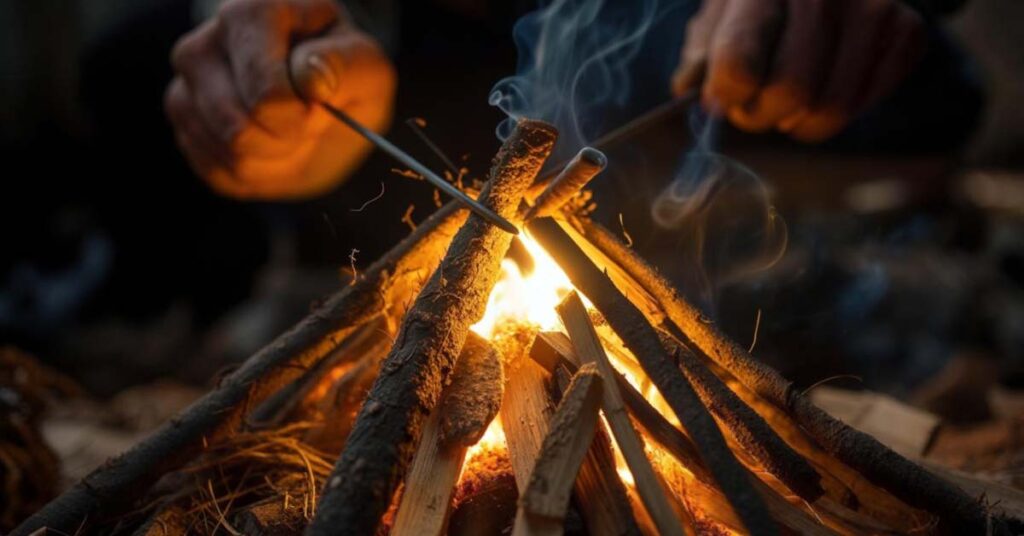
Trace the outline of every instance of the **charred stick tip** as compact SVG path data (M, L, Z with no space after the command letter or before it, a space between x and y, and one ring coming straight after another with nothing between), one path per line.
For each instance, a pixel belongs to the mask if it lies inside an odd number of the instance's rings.
M538 217L549 216L575 195L593 178L606 168L608 161L606 156L600 151L591 147L584 147L540 195L533 206L526 215L526 220Z

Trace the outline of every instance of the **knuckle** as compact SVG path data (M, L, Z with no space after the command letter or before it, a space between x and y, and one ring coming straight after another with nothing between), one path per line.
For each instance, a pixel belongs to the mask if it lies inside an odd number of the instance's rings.
M178 40L172 49L171 56L171 63L175 71L181 72L186 69L195 62L202 53L203 49L203 44L199 35L195 32L191 32Z

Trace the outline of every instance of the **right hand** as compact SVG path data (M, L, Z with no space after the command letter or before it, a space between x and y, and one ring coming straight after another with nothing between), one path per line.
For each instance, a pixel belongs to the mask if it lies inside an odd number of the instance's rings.
M177 142L193 169L215 190L231 197L251 199L289 199L309 197L328 191L361 162L371 147L365 140L306 99L324 99L369 127L381 131L390 123L396 82L393 68L378 44L356 28L334 0L227 0L214 17L180 39L171 54L175 75L165 94L165 110L173 128Z

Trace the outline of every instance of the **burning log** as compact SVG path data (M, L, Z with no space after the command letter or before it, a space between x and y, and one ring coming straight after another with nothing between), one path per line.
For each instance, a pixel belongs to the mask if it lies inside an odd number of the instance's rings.
M538 197L524 219L528 221L536 217L545 217L550 216L575 195L591 180L607 166L607 158L603 153L590 147L585 147L576 155Z
M671 357L665 351L656 332L636 306L618 291L607 275L597 267L555 221L549 218L539 218L529 224L529 231L553 257L576 287L590 299L635 356L677 416L699 449L701 457L748 530L755 532L772 533L773 524L759 496L751 489L749 477L727 446L713 419Z
M682 527L667 500L664 487L646 456L642 442L631 424L615 380L617 374L612 367L603 349L584 306L574 291L559 305L558 310L576 350L584 365L594 363L606 381L606 387L603 391L602 406L612 432L636 482L637 489L648 513L661 534L683 534Z
M545 437L525 491L520 499L513 535L561 535L574 482L592 442L598 421L601 392L601 380L595 366L584 366L574 376L551 420L549 432Z
M518 487L523 494L529 484L530 475L548 430L548 424L552 414L550 399L544 384L546 375L544 370L531 360L512 352L505 352L509 363L505 396L501 410L501 417L506 436L509 453ZM616 536L640 534L624 487L617 473L609 441L600 428L574 484L574 493L581 505L584 521L590 533L595 536Z
M955 485L931 473L896 453L873 438L835 419L817 407L773 368L751 357L748 352L711 323L647 262L623 244L608 230L591 221L579 220L574 223L587 239L627 272L645 289L659 301L673 324L679 328L673 335L699 349L758 395L790 414L807 434L828 453L865 476L869 481L890 492L906 503L938 515L949 528L959 533L975 533L988 530L990 517L981 501L968 495ZM1006 532L1004 524L995 519L995 532Z
M471 335L468 339L452 375L452 383L446 388L441 402L428 419L409 472L391 534L398 536L407 534L426 535L440 535L444 525L453 492L463 465L467 448L477 442L497 413L502 397L503 381L501 359L493 348L482 339Z
M470 325L480 319L512 236L474 215L470 217L454 238L444 259L404 317L395 345L383 364L321 499L319 510L308 530L310 534L332 534L338 526L357 534L373 533L411 459L429 413L435 407L465 340ZM521 121L500 151L491 172L491 179L480 196L483 203L502 217L514 218L526 188L530 185L553 146L556 134L552 127L536 121Z

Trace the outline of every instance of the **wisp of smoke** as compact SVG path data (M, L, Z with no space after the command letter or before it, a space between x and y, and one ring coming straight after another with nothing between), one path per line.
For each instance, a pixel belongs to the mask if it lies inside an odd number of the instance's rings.
M668 99L668 74L677 62L687 16L700 4L695 0L549 0L517 22L513 33L520 56L516 74L501 80L493 87L489 101L509 115L496 129L499 139L507 138L518 119L525 117L547 121L559 129L560 137L553 161L565 160L588 143L618 125L622 112L633 112L643 94L656 97L647 86L655 83ZM715 288L773 264L785 250L786 228L770 205L767 191L758 177L744 166L714 152L717 143L717 121L698 116L694 129L696 143L684 158L678 174L652 205L651 214L658 227L674 231L689 251L682 251L680 257L694 263L687 276L701 280L700 291L712 295Z
M631 66L640 56L649 31L659 16L687 2L680 0L554 0L521 18L515 25L514 36L519 53L519 62L516 75L500 80L492 90L489 101L510 116L498 126L497 135L504 140L518 119L524 117L544 120L556 126L560 132L558 156L570 155L614 125L606 125L610 110L625 107L632 95ZM675 57L676 50L666 53Z
M675 177L654 200L651 207L651 216L657 226L679 235L680 257L692 263L688 276L690 289L700 293L705 304L711 309L716 290L773 266L784 254L788 240L787 226L771 205L769 193L764 183L753 171L732 159L715 152L720 121L696 109L691 116L691 126L695 139L694 147L686 153Z

